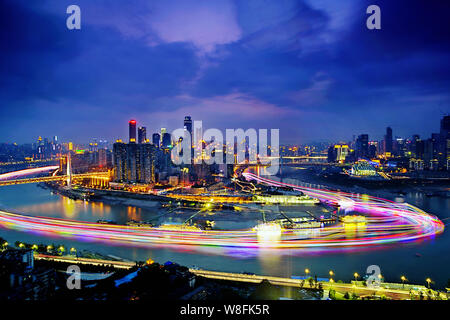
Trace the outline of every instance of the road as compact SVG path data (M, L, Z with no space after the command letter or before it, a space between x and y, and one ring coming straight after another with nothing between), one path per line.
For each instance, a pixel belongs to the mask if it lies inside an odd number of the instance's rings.
M250 283L259 283L264 280L268 280L271 284L281 286L296 287L300 288L302 280L282 277L254 275L197 269L190 268L189 271L197 276L213 279L229 281L234 281ZM399 300L410 299L410 295L409 290L391 289L384 288L374 289L347 283L338 283L320 282L324 290L334 289L335 291L343 293L347 292L350 294L354 293L359 296L370 295L385 296L392 299ZM136 262L116 261L65 256L52 256L40 254L35 254L35 259L38 260L42 259L45 260L80 264L103 265L112 265L117 268L128 269L136 265ZM311 288L309 281L304 281L303 288ZM416 287L426 290L425 286L417 285ZM440 295L443 299L447 300L446 295Z
M244 282L251 283L259 283L264 280L268 280L271 284L280 286L299 287L301 286L302 280L289 278L269 276L253 275L204 270L198 269L190 269L191 272L198 276L213 279ZM347 292L350 294L354 293L359 296L371 295L382 296L393 299L398 300L410 299L410 294L409 290L392 289L384 288L369 288L347 283L340 283L320 282L324 290L334 289L335 291L343 293ZM304 281L303 288L312 288L309 283L309 281ZM417 285L417 287L426 290L424 286ZM446 296L441 295L441 297L447 300Z
M52 176L32 178L28 178L11 180L4 180L0 181L0 186L4 186L22 184L34 183L38 183L54 181L65 181L70 177L66 175L62 175L60 176ZM94 172L96 173L73 174L71 179L82 178L109 178L109 172Z
M37 260L42 260L62 262L78 264L102 265L112 265L117 268L128 269L136 265L136 262L118 261L106 260L98 259L94 259L70 256L54 256L39 254L35 254L34 257Z

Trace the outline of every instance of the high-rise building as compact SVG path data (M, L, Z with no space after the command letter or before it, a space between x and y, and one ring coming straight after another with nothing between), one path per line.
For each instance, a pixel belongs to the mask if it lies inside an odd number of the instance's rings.
M130 120L129 123L129 142L132 143L136 143L136 121L134 120Z
M119 141L113 145L115 177L115 181L127 183L150 183L155 182L156 150L156 146L147 143L141 144L132 143L126 144L120 141Z
M411 157L416 158L417 156L417 147L418 141L422 141L420 139L420 135L416 134L412 136L412 139L410 144L409 147L411 155Z
M172 143L171 138L171 134L166 132L162 135L162 147L165 148L170 148Z
M355 152L356 152L356 156L360 158L367 158L369 154L369 139L367 134L362 134L360 135L359 135L356 141Z
M386 129L386 134L384 140L384 150L385 154L388 153L390 154L388 155L392 155L393 147L393 135L392 128L388 127Z
M148 143L140 145L139 156L140 157L139 162L140 167L139 172L138 181L145 183L150 183L155 182L155 177L156 155L156 147L151 144Z
M98 152L98 165L101 167L105 167L107 164L107 154L106 149L99 149Z
M147 141L146 131L146 127L139 127L138 130L138 143L141 144L145 143L146 139Z
M439 146L440 146L439 151L439 163L441 167L447 168L450 158L450 115L447 115L442 118L440 123Z
M375 158L377 153L378 147L378 141L371 141L369 142L368 151L368 157L371 158Z
M161 138L159 133L154 133L152 136L152 142L155 146L159 148L160 146L160 140Z
M434 159L438 159L439 149L439 145L440 137L439 133L432 133L431 137L432 149L432 158Z
M128 162L127 159L128 159L127 154L128 154L127 147L128 145L120 141L117 141L113 146L113 161L115 173L114 181L127 181Z
M330 146L328 150L328 162L336 162L343 163L347 160L346 159L350 152L349 146L344 144L340 144L338 145Z
M337 158L336 152L334 146L330 146L328 149L328 153L327 160L329 163L335 162L336 160L336 156Z
M398 137L397 137L393 143L394 146L395 144L395 149L393 146L393 151L397 156L404 157L407 155L408 150L407 146L407 142L405 139Z
M138 145L134 143L130 143L127 147L127 160L128 164L127 177L127 182L138 182L138 178L140 175L139 171L141 167L139 162L140 160L139 150Z
M194 143L193 129L191 116L185 116L184 123L184 128L189 134L191 141L191 158L193 162L194 160Z
M186 130L190 133L191 137L191 142L192 140L192 120L190 116L186 116L184 120L184 129Z

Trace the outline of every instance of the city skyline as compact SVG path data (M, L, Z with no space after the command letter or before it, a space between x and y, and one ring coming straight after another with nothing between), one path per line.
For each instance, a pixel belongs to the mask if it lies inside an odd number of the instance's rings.
M211 317L265 315L277 318L280 311L298 312L305 302L316 300L323 304L351 301L363 307L375 300L394 306L396 300L410 300L413 306L450 301L449 247L450 189L450 1L398 0L141 0L116 1L102 0L3 0L0 9L0 302L42 301L64 305L74 302L104 302L142 304L147 313L154 306L170 318L185 316ZM286 307L272 301L291 300Z
M54 144L61 143L72 143L80 145L85 145L97 142L103 143L105 146L113 143L117 141L129 141L131 132L131 128L128 126L132 121L135 128L135 135L140 134L138 130L142 130L142 134L145 139L138 143L142 143L147 142L155 144L153 140L154 134L159 135L159 139L162 139L161 134L161 130L167 130L167 128L162 127L153 129L148 127L145 123L141 123L133 118L123 122L124 126L119 129L125 132L123 136L118 136L110 140L100 136L93 136L84 141L70 140L61 139L59 135L52 134L49 136L39 135L36 139L36 136L23 143L19 143L22 145L32 144L39 140L47 139L48 141L52 140ZM364 130L360 133L355 132L349 137L341 139L313 139L309 142L303 143L297 142L285 143L282 140L280 145L286 146L293 145L324 144L345 143L357 143L360 136L368 136L368 142L383 142L386 137L386 130L391 130L391 137L392 141L397 139L412 140L416 137L423 140L430 138L434 135L440 133L439 123L433 131L424 135L417 134L413 134L410 136L403 136L395 134L395 131L389 126L385 127L377 134L373 136L368 134ZM14 141L0 141L0 143L15 143L20 144ZM440 120L440 121L450 115L445 115ZM192 121L196 121L189 116L187 116ZM134 138L136 142L140 139ZM186 127L185 122L184 123L184 127ZM170 133L171 129L167 131ZM179 126L181 129L183 126Z
M172 1L168 3L135 1L133 6L96 2L78 1L82 14L82 30L70 31L65 26L66 8L69 3L48 1L41 5L19 1L6 1L0 15L1 30L16 30L14 40L6 32L0 33L2 70L0 133L3 142L27 143L40 136L58 136L61 140L83 142L95 137L113 140L127 135L126 121L134 118L152 134L162 127L173 129L181 127L184 116L189 115L195 120L203 120L205 127L224 128L280 128L280 143L288 144L330 140L349 140L353 135L368 134L370 139L382 139L386 127L392 127L395 136L410 137L415 133L427 138L438 129L440 119L449 111L448 33L444 16L449 5L442 3L425 4L418 1L378 1L383 17L382 30L368 30L365 26L367 3L349 1L347 5L337 5L330 1L299 1L273 2L262 6L255 2L238 3L231 1L208 2L196 1ZM416 18L414 24L409 21L413 14Z

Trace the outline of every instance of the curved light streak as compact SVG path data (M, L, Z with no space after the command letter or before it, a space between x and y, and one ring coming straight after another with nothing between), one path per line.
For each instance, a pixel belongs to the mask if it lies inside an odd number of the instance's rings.
M263 183L275 186L289 186L310 196L319 198L322 202L335 205L340 204L355 211L364 213L367 217L367 224L362 228L345 226L341 224L316 229L284 230L279 239L272 241L262 241L255 230L231 230L227 231L217 230L192 231L182 230L164 230L156 228L138 227L118 225L104 225L95 223L36 216L29 216L0 210L0 226L16 230L49 234L57 236L72 237L82 240L94 240L115 242L142 246L171 245L212 246L250 248L287 248L291 249L308 248L320 248L359 247L389 244L408 241L412 241L434 236L444 231L444 224L436 217L406 203L397 203L383 199L369 196L302 187L272 180L247 172L243 174L247 179L253 179Z
M26 176L38 174L45 173L49 171L55 170L59 168L59 166L46 166L44 167L32 168L11 172L0 174L0 181L3 180L13 179L14 178Z

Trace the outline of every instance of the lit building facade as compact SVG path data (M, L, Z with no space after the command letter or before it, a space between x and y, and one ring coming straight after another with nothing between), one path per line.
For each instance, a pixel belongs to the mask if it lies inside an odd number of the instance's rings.
M147 139L146 132L146 127L139 127L138 130L138 143L141 144L145 143Z
M129 123L129 142L132 143L136 143L136 121L134 120L130 120Z
M156 152L156 147L152 144L147 143L139 144L132 143L128 144L118 141L113 146L114 159L113 161L114 165L115 179L116 182L131 183L155 183Z
M155 146L159 148L160 146L160 141L161 137L159 133L154 133L152 136L152 142Z

